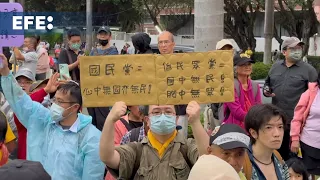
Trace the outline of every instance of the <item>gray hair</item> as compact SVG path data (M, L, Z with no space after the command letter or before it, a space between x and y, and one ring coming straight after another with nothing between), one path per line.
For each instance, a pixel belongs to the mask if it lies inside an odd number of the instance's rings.
M234 66L233 68L234 74L234 78L237 79L238 75L237 70L238 66Z

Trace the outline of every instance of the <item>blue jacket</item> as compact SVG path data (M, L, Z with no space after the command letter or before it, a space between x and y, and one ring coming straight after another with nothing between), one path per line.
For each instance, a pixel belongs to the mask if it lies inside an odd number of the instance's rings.
M30 97L26 94L18 84L12 74L11 72L8 76L1 76L1 82L5 97L9 103L13 111L21 122L28 130L27 141L27 159L29 160L41 162L45 169L51 176L53 180L99 180L103 179L105 166L101 161L99 155L99 144L101 132L98 130L91 124L92 118L82 114L78 114L78 122L74 132L69 130L63 130L60 125L54 123L50 115L50 111L39 103L32 101Z

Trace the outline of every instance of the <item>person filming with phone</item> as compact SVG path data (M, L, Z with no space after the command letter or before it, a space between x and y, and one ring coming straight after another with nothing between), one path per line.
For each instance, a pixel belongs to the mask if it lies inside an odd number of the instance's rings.
M63 72L60 74L62 79L64 79L62 75L71 76L71 79L75 81L80 81L80 68L79 70L80 59L77 57L84 54L84 52L80 50L81 42L81 34L79 30L77 29L70 29L67 34L68 38L68 45L66 49L62 49L58 58L59 70L62 68ZM70 75L65 73L65 67L67 64L68 68Z

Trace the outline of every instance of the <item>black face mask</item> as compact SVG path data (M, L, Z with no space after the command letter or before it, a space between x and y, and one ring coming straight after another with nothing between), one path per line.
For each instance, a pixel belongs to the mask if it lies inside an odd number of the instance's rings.
M103 40L99 39L99 44L103 45L101 46L105 46L110 42L107 40Z

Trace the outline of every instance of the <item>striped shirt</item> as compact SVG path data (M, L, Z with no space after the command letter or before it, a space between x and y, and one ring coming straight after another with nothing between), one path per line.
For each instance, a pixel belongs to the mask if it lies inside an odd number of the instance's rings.
M8 102L5 98L2 92L0 92L0 109L6 116L11 129L12 129L13 132L16 137L18 137L17 129L16 125L14 121L14 114Z

